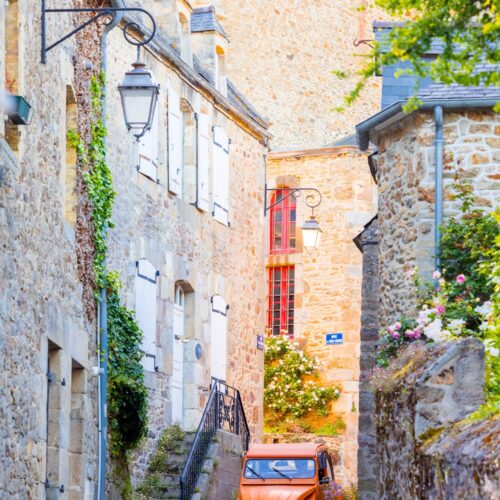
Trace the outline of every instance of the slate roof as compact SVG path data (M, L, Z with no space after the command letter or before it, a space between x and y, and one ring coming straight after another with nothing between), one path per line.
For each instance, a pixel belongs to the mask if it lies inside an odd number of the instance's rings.
M191 32L196 32L215 31L227 38L227 35L224 30L222 26L219 22L216 16L215 9L212 5L208 7L203 7L194 9L191 14Z

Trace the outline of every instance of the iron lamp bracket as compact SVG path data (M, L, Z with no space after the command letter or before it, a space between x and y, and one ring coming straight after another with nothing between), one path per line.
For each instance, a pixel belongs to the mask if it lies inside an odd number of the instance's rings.
M155 35L156 31L156 24L152 15L147 11L141 8L129 7L131 8L113 8L109 7L101 8L60 8L50 9L46 8L46 0L41 0L41 62L45 65L47 52L48 52L60 44L99 19L105 17L111 18L106 24L110 24L115 20L118 13L125 12L133 12L145 14L150 20L152 24L151 32L142 40L135 40L128 32L128 30L134 30L141 31L138 24L132 21L127 22L122 28L124 36L127 42L138 47L145 45L151 41ZM71 31L50 45L47 45L46 24L46 15L53 13L90 13L94 15L82 24Z
M315 188L303 187L305 188L268 188L266 183L265 188L264 215L271 209L277 205L281 203L286 199L292 197L296 199L300 197L303 192L309 192L305 197L305 204L313 210L320 205L322 200L322 196L319 190ZM277 201L268 206L268 192L285 191L290 191Z

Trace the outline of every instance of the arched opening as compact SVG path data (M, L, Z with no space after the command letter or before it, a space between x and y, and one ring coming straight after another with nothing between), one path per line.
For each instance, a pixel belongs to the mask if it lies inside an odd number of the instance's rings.
M282 188L275 192L271 201L271 205L275 205L271 208L270 221L270 254L284 254L296 252L296 200L294 196L290 194L290 188Z
M224 95L227 95L227 88L226 65L226 57L224 49L220 46L216 44L215 51L215 70L214 75L216 88Z
M196 203L196 123L194 110L186 99L182 98L180 101L180 109L182 113L183 139L183 149L182 153L183 165L183 192L185 201L189 203Z

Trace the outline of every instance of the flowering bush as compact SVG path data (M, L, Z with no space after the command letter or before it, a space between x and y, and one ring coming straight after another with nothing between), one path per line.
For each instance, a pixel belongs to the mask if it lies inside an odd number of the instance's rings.
M298 343L292 341L285 335L266 337L265 349L264 402L266 421L273 421L299 418L313 411L322 416L328 415L327 404L340 396L340 390L336 387L326 387L318 386L311 380L306 380L311 377L317 377L316 371L319 367L319 362L317 358L313 359L306 355L299 347Z
M500 210L493 214L485 214L481 211L472 209L474 199L469 185L456 185L457 197L462 200L462 219L456 220L451 218L443 228L439 255L444 271L434 271L431 283L421 284L416 269L408 271L408 276L414 278L417 298L417 313L415 318L402 318L382 332L378 353L377 363L379 367L386 368L389 364L391 358L397 355L401 348L419 339L424 340L429 343L436 343L455 338L473 336L484 341L486 356L486 385L489 403L496 409L500 409L500 265Z

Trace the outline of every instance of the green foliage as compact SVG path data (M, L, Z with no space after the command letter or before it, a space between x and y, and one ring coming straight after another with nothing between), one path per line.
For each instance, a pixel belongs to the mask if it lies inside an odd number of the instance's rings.
M358 81L355 87L345 98L346 105L350 105L355 101L371 77L380 74L381 68L402 61L409 62L411 66L410 72L420 79L430 75L433 80L448 84L455 83L466 86L483 84L500 85L500 73L498 69L478 70L477 65L481 62L496 64L500 58L500 48L498 41L500 34L500 16L498 0L435 0L431 1L411 0L370 0L371 7L380 7L386 11L390 19L409 21L402 26L396 27L390 32L386 41L382 43L375 42L374 47L366 57L367 61L358 73ZM434 39L443 42L444 50L434 58L423 57L428 53ZM413 96L406 107L406 112L415 109L420 102Z
M342 434L346 430L346 425L343 419L338 415L336 418L326 424L314 430L314 434L326 436L337 436Z
M297 419L313 411L319 415L324 416L328 414L328 403L339 397L340 393L339 389L335 387L319 387L311 380L305 380L309 377L317 377L316 371L319 367L318 361L309 357L299 348L297 343L293 342L286 336L273 336L267 338L265 343L264 402L266 421L271 422L283 422L290 418Z
M163 479L163 475L169 472L168 467L168 460L169 454L174 453L184 438L185 434L178 424L172 424L164 430L158 441L157 447L148 466L148 471L145 479L137 488L137 492L149 498L163 498L162 493L167 492L168 486Z
M94 259L94 270L97 299L99 289L108 288L108 332L109 354L108 389L108 411L110 435L110 451L114 457L118 457L127 451L136 447L147 432L147 390L144 384L142 367L140 362L142 357L141 347L142 333L134 317L133 312L126 309L120 302L119 294L121 285L116 272L106 271L105 260L107 249L106 235L108 229L114 227L111 220L113 206L116 194L113 187L111 172L106 162L106 153L105 140L107 131L102 121L102 102L105 77L101 74L92 78L90 86L91 100L91 112L90 139L88 144L74 131L68 131L68 140L76 149L80 166L86 167L82 174L87 190L92 209L91 214L95 254Z

